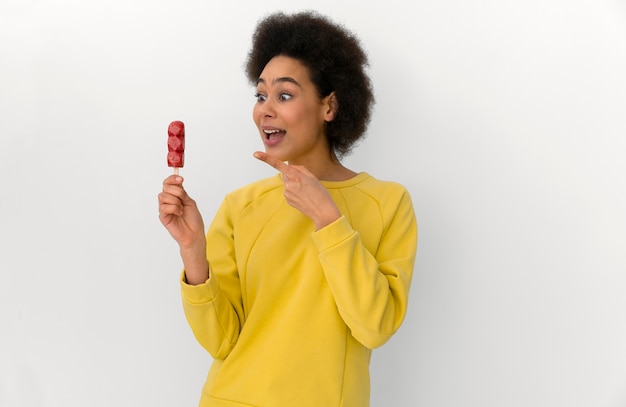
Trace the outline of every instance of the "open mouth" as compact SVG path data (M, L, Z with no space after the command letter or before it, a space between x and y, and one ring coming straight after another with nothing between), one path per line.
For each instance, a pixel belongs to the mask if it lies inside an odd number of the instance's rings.
M279 139L283 137L284 136L286 132L283 130L277 129L273 129L271 130L264 130L264 132L266 140L270 141Z

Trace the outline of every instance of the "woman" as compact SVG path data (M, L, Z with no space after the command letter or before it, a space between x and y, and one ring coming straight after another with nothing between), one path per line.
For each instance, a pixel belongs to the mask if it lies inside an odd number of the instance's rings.
M183 188L183 178L173 175L165 179L159 199L160 220L179 245L184 267L180 282L185 315L198 341L214 358L200 401L200 407L262 406L267 407L369 406L369 365L371 350L385 343L397 331L405 316L417 241L417 228L410 196L402 185L378 180L364 172L357 173L343 166L340 160L366 131L374 99L369 79L364 71L368 60L357 39L342 27L311 11L289 15L278 13L259 21L246 65L247 78L257 87L253 118L266 149L253 154L280 172L275 176L252 183L227 195L206 234L199 209Z

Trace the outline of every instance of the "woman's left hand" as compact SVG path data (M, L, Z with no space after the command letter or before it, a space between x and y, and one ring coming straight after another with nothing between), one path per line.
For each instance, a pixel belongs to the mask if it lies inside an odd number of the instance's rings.
M268 164L281 172L284 184L284 195L288 204L297 209L313 220L316 230L318 230L340 218L341 214L335 203L327 190L315 176L307 169L303 166L295 165L290 165L273 156L263 152L258 151L253 154L256 158Z

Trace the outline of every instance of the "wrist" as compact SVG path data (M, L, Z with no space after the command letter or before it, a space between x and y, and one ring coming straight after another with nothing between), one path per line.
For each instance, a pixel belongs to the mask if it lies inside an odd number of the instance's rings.
M315 228L316 231L321 229L327 226L336 221L342 216L338 209L334 210L336 211L330 212L329 212L320 217L316 220L314 220Z
M185 271L186 282L191 285L196 285L204 283L209 277L209 265L206 256L206 245L203 238L202 240L193 245L180 247L180 254Z
M204 258L206 251L206 238L203 234L197 237L189 240L185 242L179 242L179 247L180 255L183 256L187 255L190 256L198 256L202 255Z

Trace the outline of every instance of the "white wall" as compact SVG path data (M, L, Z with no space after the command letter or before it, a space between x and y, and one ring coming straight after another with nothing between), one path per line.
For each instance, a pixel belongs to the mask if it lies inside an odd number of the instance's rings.
M378 104L368 137L346 161L350 167L404 183L412 192L420 226L420 241L410 309L404 327L373 358L372 406L475 407L620 407L626 405L626 201L624 175L626 171L626 3L615 0L490 1L486 0L386 1L375 4L329 1L208 2L196 0L126 1L118 0L1 0L0 5L0 162L5 170L0 178L0 407L195 406L210 359L195 342L182 315L177 280L181 265L175 245L158 221L156 199L163 178L170 173L165 161L166 125L173 119L187 124L186 183L209 221L227 191L273 172L250 156L260 146L251 119L252 93L241 70L255 22L268 11L315 7L356 31L369 51Z

